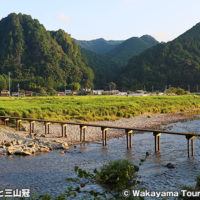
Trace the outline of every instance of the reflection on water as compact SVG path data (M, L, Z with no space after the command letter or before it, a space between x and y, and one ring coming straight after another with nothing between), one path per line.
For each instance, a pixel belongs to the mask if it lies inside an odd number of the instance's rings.
M74 166L77 165L83 169L92 170L101 166L111 160L127 158L137 164L141 158L144 158L146 152L150 152L150 156L145 163L141 166L139 174L141 177L141 184L140 186L148 188L150 190L162 191L171 190L180 190L181 186L186 185L195 185L195 178L200 172L200 167L199 163L200 159L200 143L199 139L194 139L195 157L188 159L187 156L187 142L185 136L168 135L162 134L161 139L161 154L154 154L154 138L152 133L145 133L143 134L136 134L133 138L133 146L131 150L126 151L126 138L112 139L108 141L108 146L103 148L101 143L94 143L82 145L77 145L75 149L74 146L69 152L63 155L54 151L47 154L41 154L29 157L24 157L14 156L12 157L0 156L0 189L9 188L30 188L32 193L36 191L38 193L50 193L56 196L67 188L68 184L65 180L65 177L72 176ZM193 121L173 123L164 128L166 128L174 131L190 131L199 132L200 120L193 120ZM164 166L170 162L175 165L175 169L169 169Z

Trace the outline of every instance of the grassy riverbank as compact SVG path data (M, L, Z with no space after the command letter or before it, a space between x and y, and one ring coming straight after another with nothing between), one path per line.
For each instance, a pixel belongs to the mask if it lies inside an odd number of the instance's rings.
M131 117L146 113L152 114L157 113L174 113L181 112L200 111L200 98L197 96L186 95L188 96L151 96L147 97L105 96L77 96L55 97L40 97L4 98L0 98L0 115L16 116L21 117L40 118L44 119L59 120L83 120L88 121L111 120L116 120L122 118L131 118Z

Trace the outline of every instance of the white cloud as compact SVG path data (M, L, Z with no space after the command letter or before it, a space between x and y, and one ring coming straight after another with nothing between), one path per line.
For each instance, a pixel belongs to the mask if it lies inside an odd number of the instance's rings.
M57 18L59 21L64 23L69 24L71 23L71 21L70 17L62 13L58 15Z

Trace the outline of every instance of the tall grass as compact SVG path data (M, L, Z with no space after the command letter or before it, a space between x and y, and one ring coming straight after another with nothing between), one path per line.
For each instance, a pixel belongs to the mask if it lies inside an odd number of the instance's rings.
M128 118L136 116L142 114L147 113L151 114L156 113L173 113L189 111L200 111L200 100L198 96L188 96L165 96L143 97L100 96L77 96L55 97L30 97L12 98L14 97L6 98L0 98L0 115L34 118L38 118L50 120L82 120L87 121L110 120L116 120L122 118Z

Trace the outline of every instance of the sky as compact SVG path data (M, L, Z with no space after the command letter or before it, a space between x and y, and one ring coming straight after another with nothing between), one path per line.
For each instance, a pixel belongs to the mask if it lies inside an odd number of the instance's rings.
M9 14L14 12L17 13L27 14L40 21L44 25L47 30L55 30L62 29L69 33L73 38L81 40L90 40L99 38L103 38L107 40L124 40L133 37L139 37L146 34L151 35L159 41L163 41L166 42L174 39L195 25L200 22L200 0L56 0L7 0L1 2L0 20Z

